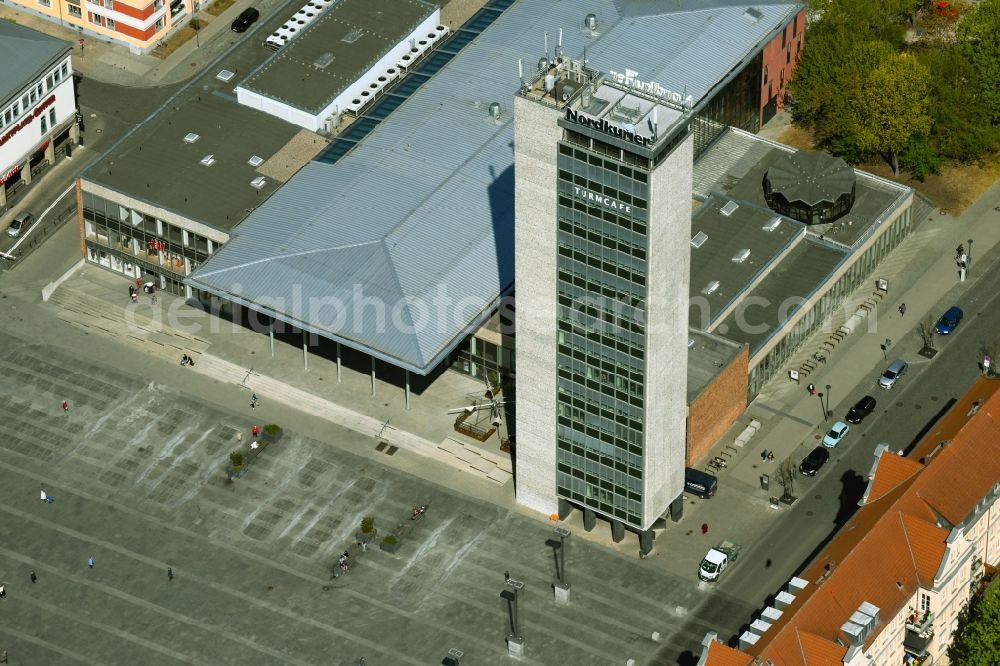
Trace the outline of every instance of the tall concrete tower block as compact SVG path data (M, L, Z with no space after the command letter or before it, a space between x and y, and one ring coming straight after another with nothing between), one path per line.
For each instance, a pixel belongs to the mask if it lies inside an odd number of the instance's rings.
M561 58L524 85L515 98L515 276L517 354L517 400L516 487L518 502L548 515L568 506L587 509L640 533L647 531L683 491L684 470L693 144L687 108L653 92L662 88L637 81L615 82L575 61Z

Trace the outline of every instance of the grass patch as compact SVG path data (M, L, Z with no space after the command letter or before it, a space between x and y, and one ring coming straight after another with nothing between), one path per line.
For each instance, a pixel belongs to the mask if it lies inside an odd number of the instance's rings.
M211 5L203 10L213 16L218 16L234 4L235 0L217 0Z

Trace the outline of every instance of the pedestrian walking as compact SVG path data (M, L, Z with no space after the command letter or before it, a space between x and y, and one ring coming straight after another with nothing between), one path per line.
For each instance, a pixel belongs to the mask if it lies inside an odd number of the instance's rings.
M169 581L173 581L174 575L171 567L168 566L167 571L167 576Z
M768 451L766 450L762 450L760 455L762 462L766 462L767 458L767 455Z
M62 408L64 412L64 413L68 413L69 409L69 404L67 400L63 400L62 403Z
M7 652L8 651L4 650L0 654L0 663L7 664L8 660Z
M707 523L703 523L701 526L701 533L704 535L708 533L709 527Z
M5 585L6 584L0 584L0 598L4 598L6 596Z
M366 552L367 548L367 541L361 541L361 548L362 552Z
M252 393L251 404L251 409L255 409L259 401L258 397L256 393Z
M509 584L511 579L510 576L509 571L505 571L504 573L505 583Z
M906 308L906 307L905 303L901 303L898 308L899 312L901 316L905 316Z
M134 300L135 298L136 291L135 287L131 284L129 286L129 290L130 300Z
M251 432L254 439L257 439L259 435L260 430L258 425L254 424L251 429Z
M135 282L135 287L137 291L142 288L142 282L141 278L137 278Z
M29 576L30 580L33 584L37 582L37 576L34 570L30 570Z
M93 557L89 557L87 561L88 568L93 568L95 563L95 559Z
M769 463L774 461L775 456L773 450L770 450L767 455L767 459Z

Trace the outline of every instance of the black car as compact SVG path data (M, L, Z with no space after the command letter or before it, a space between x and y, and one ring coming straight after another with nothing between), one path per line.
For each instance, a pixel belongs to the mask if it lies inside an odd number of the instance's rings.
M858 424L873 411L876 405L876 401L872 396L866 395L857 402L849 411L846 416L846 421L852 424Z
M239 33L245 32L251 25L257 21L260 15L258 10L252 7L245 10L235 19L231 25L232 31Z
M799 467L800 472L804 475L811 476L815 476L817 473L828 460L830 456L829 450L823 446L816 446L801 463Z

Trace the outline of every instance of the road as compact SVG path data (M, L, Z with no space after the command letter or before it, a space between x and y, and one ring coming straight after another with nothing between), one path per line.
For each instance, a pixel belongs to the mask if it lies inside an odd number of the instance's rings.
M895 388L887 391L876 386L878 378L887 363L881 363L867 374L865 380L834 398L830 422L843 419L848 409L865 394L872 395L878 402L876 410L860 424L852 426L848 437L833 453L830 460L815 479L798 475L795 491L800 500L780 515L743 556L743 561L719 583L719 591L730 597L761 605L792 575L800 570L854 512L866 486L875 448L879 443L888 442L893 450L909 449L953 401L963 395L980 374L978 364L983 346L1000 340L1000 256L995 253L973 266L975 284L972 289L954 289L958 294L938 303L932 314L938 316L951 305L958 305L965 313L964 322L949 337L935 335L935 345L939 352L932 360L913 355L905 355L911 367ZM918 314L909 314L915 327L907 337L917 336ZM890 348L888 362L894 358ZM913 344L896 346L914 348Z

